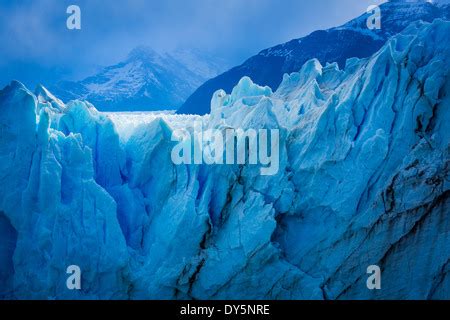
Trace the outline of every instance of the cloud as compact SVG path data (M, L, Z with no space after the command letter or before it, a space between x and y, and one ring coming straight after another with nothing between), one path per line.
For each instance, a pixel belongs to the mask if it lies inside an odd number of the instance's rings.
M139 45L151 46L158 51L171 50L178 47L194 47L224 57L232 64L237 64L263 49L304 35L317 29L321 29L338 25L364 12L368 5L381 2L373 0L317 0L313 2L308 0L188 0L170 0L160 1L138 0L25 0L19 1L0 0L0 38L3 47L0 53L0 60L3 65L23 61L55 68L76 70L75 74L82 75L92 71L95 66L111 64L123 59L132 48ZM72 4L80 5L82 15L82 29L78 31L69 31L66 27L66 8Z

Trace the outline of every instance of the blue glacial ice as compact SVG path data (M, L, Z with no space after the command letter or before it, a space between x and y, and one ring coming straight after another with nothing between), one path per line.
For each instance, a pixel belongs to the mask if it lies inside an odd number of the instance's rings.
M367 59L349 59L343 71L335 64L322 65L316 60L310 60L298 72L285 76L277 92L254 84L250 78L243 78L230 94L219 90L212 98L210 115L194 118L208 128L280 128L280 160L278 174L263 177L257 165L175 165L171 160L172 130L191 127L194 117L181 115L139 116L100 113L89 102L75 101L64 104L41 86L33 93L18 82L13 82L0 93L0 298L29 299L433 299L450 299L450 193L449 189L450 113L450 23L436 19L432 24L416 23L387 42L382 49ZM368 290L366 285L368 265L379 265L382 270L382 290ZM82 290L68 290L66 267L77 264L82 270Z

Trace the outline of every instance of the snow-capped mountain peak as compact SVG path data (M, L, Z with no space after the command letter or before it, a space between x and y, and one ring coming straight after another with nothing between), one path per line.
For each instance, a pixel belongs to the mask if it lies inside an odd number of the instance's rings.
M112 111L177 109L192 92L205 81L221 72L226 66L223 61L202 55L197 51L176 51L172 53L159 53L147 46L139 46L131 51L124 61L114 65L103 68L98 74L89 77L79 82L63 82L51 87L51 91L66 101L77 99L87 100L95 104L101 110Z

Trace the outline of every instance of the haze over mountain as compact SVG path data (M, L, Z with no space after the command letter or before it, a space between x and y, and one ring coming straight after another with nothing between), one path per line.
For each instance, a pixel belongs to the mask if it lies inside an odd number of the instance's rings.
M275 91L281 82L284 74L298 71L303 64L310 59L316 58L323 64L337 62L340 67L344 67L347 59L354 57L363 58L369 56L381 48L388 38L398 33L411 23L420 20L430 22L437 18L450 18L450 5L444 4L435 4L424 1L414 1L398 0L385 3L380 6L381 12L381 30L368 30L366 23L369 14L365 14L341 26L327 30L316 31L305 37L287 42L264 50L245 61L242 65L235 67L224 73L208 81L201 86L192 94L177 112L183 114L209 114L211 98L215 91L221 89L229 92L242 76L249 76L257 83L261 85L267 85Z
M140 45L148 46L159 52L171 52L178 48L196 49L225 58L229 67L236 65L263 49L307 34L318 29L325 29L342 24L365 10L367 6L385 0L319 0L313 1L283 0L283 6L276 0L233 0L221 1L199 0L179 0L157 1L130 0L106 1L76 0L82 11L82 30L67 30L66 25L66 9L70 2L58 0L8 1L0 1L0 38L2 45L0 52L0 84L2 88L15 79L32 88L39 84L49 86L62 80L79 81L97 73L100 67L110 66L125 60L131 50Z
M97 74L78 82L64 81L48 87L65 102L76 99L87 100L94 104L99 110L110 111L177 109L195 89L208 79L217 75L226 68L226 63L221 59L206 55L197 50L179 50L172 53L164 53L160 54L148 47L141 46L133 50L128 56L126 60L115 65L106 67Z

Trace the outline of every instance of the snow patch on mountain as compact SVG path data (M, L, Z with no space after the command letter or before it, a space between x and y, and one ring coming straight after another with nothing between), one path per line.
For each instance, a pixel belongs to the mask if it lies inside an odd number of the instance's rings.
M148 47L143 46L134 49L125 61L105 68L99 73L79 82L62 82L51 88L53 92L67 102L75 99L87 100L96 105L101 110L110 111L165 110L177 109L194 90L208 79L217 75L226 68L225 62L217 58L203 54L196 50L178 50L171 53L158 53Z

